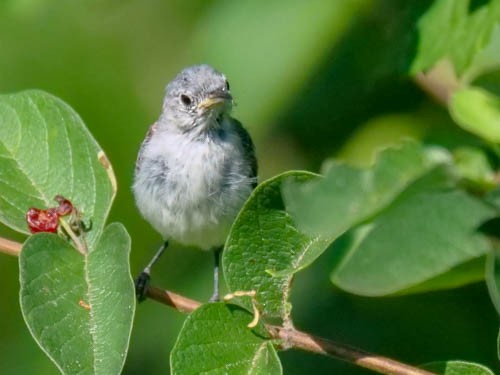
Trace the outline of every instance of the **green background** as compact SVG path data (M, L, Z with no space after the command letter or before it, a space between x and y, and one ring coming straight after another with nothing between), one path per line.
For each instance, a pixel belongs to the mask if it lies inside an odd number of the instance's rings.
M35 88L46 90L70 104L81 116L112 162L120 186L110 220L123 222L132 237L132 273L138 273L162 240L140 216L135 207L130 187L137 151L149 125L158 118L165 84L183 67L197 63L208 62L228 75L237 104L233 114L243 122L255 140L260 166L260 180L289 169L319 170L322 160L333 155L355 164L367 164L376 148L408 136L432 143L451 145L470 141L471 137L456 129L445 110L426 97L407 75L419 42L415 23L433 1L348 0L198 1L164 0L122 1L5 0L0 3L0 94ZM361 298L335 289L328 278L335 254L328 250L313 266L298 274L293 288L294 318L297 328L413 364L455 359L479 362L500 372L496 352L498 319L483 282L456 290L395 298ZM0 270L3 282L0 295L0 374L57 374L57 370L32 340L23 322L18 304L18 268L16 259L0 255ZM185 316L173 310L149 301L138 305L125 374L155 374L168 372L169 353ZM153 283L203 301L210 297L212 254L172 247L153 274ZM359 374L368 372L336 360L294 351L281 354L285 374L328 373ZM20 240L24 239L0 225L0 234ZM470 6L479 6L486 1L473 1ZM490 77L489 84L500 82L499 78Z

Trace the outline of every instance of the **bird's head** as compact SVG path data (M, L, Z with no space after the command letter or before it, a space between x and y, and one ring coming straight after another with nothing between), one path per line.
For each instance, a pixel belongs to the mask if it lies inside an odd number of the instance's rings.
M187 132L194 131L198 133L219 126L224 116L230 112L233 102L228 81L224 75L208 65L197 65L182 70L167 86L160 123L163 126L176 128L182 132Z

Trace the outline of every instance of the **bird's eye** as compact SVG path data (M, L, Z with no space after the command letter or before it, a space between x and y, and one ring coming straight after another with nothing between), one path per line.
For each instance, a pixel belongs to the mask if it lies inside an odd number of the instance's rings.
M191 105L192 101L190 97L188 95L182 94L181 96L180 94L180 99L182 103L186 106L187 106Z
M226 81L226 90L229 91L230 91L230 85L228 81Z

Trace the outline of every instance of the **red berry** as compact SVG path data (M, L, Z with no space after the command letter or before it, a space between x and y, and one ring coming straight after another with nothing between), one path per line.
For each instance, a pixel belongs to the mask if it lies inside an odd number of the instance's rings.
M54 208L50 208L46 210L43 210L35 208L30 208L26 214L26 219L29 228L32 233L43 232L49 232L53 233L57 232L59 215Z

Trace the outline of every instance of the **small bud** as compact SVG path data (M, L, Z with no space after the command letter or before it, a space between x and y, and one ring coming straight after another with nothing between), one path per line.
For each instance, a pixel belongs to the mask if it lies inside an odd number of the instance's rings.
M72 213L74 209L72 202L69 200L60 195L56 195L54 199L59 205L59 206L55 208L56 212L59 216L64 216L68 215Z

